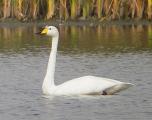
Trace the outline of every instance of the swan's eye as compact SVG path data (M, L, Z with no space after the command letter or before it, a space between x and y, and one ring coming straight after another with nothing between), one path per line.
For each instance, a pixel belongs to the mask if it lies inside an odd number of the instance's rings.
M51 30L51 28L48 29Z

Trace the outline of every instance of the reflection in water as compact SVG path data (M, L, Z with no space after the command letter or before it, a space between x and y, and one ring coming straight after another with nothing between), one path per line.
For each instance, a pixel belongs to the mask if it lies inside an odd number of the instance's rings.
M64 52L65 48L72 49L76 49L79 51L87 52L100 51L100 52L104 51L127 52L131 50L150 49L151 49L148 40L149 42L148 35L149 37L148 31L149 33L149 28L151 28L151 26L146 27L144 26L114 26L104 27L100 26L96 27L87 27L85 26L81 27L71 27L67 33L69 33L68 37L70 38L66 39L64 38L67 36L61 36L62 40L67 42L60 42L64 45L61 45L61 47Z
M76 53L85 52L108 52L126 52L131 51L146 50L150 50L152 47L152 26L145 26L141 25L135 26L136 25L124 26L118 26L112 25L114 26L102 26L92 27L82 26L78 27L74 26L69 27L65 26L60 26L59 29L60 33L60 37L59 50L66 53L72 52ZM1 27L0 30L0 51L7 52L5 51L18 52L24 52L25 49L30 51L39 50L36 48L50 48L50 41L46 40L47 39L51 39L47 37L43 37L35 35L34 33L38 31L38 27L37 26L27 27Z

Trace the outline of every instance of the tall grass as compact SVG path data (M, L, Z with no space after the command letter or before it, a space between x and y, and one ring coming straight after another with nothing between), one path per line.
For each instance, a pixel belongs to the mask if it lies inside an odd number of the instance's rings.
M15 18L21 20L33 20L44 19L49 20L54 18L59 19L67 20L68 19L74 19L72 20L79 19L88 19L93 18L104 20L109 20L130 19L145 19L152 20L152 0L0 0L0 18L3 20L7 18Z
M59 9L59 18L62 19L67 20L69 18L69 14L68 10L66 6L67 6L67 0L60 0Z
M53 17L54 13L55 5L55 0L46 0L47 5L46 8L47 9L46 12L46 18L47 20Z
M148 19L152 19L152 0L148 0L148 5L147 9Z
M77 10L78 0L70 0L70 6L71 10L70 11L71 15L71 19L75 19L77 16Z
M3 9L2 7L3 17L4 19L10 16L11 14L11 1L9 0L2 0L2 3L3 7L2 5Z
M105 1L103 0L96 0L96 9L97 17L100 18L101 18L102 9L103 5L102 6L102 1Z
M39 0L30 0L29 2L29 6L30 10L29 13L30 11L29 18L36 20L34 19L37 19L38 10L39 6Z
M84 0L83 3L82 7L83 6L82 10L83 8L83 15L82 15L84 19L85 19L90 16L90 12L92 8L91 3L92 0Z
M20 20L24 17L23 12L22 5L23 7L23 0L16 0L18 1L15 0L15 2L14 6L15 4L14 9L15 13L13 14L17 17L16 18ZM16 7L15 8L15 6L16 6Z

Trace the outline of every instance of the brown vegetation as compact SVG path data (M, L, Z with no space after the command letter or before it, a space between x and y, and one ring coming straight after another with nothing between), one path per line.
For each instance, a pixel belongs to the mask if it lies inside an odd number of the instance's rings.
M82 20L89 19L96 19L102 21L102 20L106 20L133 19L145 19L152 20L152 0L0 0L0 18L3 20L7 18L15 18L22 21L29 20L46 19L44 20L56 19L60 19L64 20L71 19L75 20L78 19L84 19Z

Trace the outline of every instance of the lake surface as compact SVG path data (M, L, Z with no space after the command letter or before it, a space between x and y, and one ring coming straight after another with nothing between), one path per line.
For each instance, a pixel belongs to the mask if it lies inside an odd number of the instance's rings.
M137 26L133 25L127 26L99 26L95 27L79 26L59 26L60 34L60 38L58 50L56 70L55 81L56 85L62 83L70 79L87 75L92 75L111 78L114 79L135 84L132 88L112 96L77 96L69 97L63 96L57 97L53 96L48 98L42 94L41 87L46 70L51 44L51 38L38 36L34 34L41 26L37 25L32 25L12 26L6 25L8 26L0 26L0 119L3 120L74 120L151 120L152 116L152 26Z

